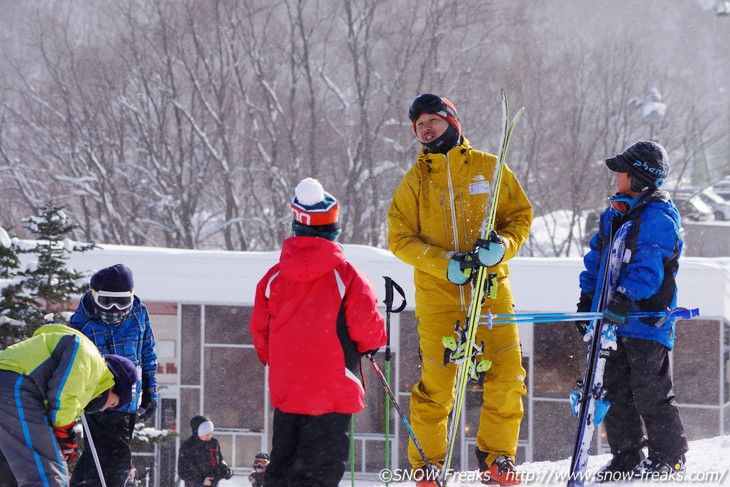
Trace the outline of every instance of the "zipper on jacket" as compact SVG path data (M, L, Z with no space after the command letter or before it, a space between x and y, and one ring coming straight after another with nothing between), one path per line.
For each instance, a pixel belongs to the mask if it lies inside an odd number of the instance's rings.
M455 197L450 168L450 161L449 152L445 153L446 162L448 187L449 191L450 209L454 242L456 252L459 252L460 246L457 223L457 218L455 210ZM466 301L465 297L464 286L459 286L460 298L462 308L461 311L466 311Z

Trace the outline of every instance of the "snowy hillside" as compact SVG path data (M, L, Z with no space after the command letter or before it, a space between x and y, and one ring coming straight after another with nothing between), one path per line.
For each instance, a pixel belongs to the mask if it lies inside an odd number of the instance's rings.
M687 469L681 476L669 479L660 478L658 482L644 483L631 483L632 486L651 485L666 487L675 487L693 485L715 486L720 485L730 485L730 436L725 436L690 442L690 449L687 455ZM527 463L517 466L524 477L523 486L565 486L569 463L569 458L555 462L545 462ZM475 472L462 472L462 478L449 482L448 487L476 487L481 485L478 480L474 480ZM610 459L610 455L592 456L588 468L588 479L599 468ZM233 479L219 483L220 487L250 487L247 477L236 475ZM384 482L357 480L354 487L384 487ZM339 487L346 487L354 485L347 472ZM390 482L389 485L400 487L413 487L414 482ZM606 485L629 485L629 483L615 482ZM585 485L591 485L590 479Z

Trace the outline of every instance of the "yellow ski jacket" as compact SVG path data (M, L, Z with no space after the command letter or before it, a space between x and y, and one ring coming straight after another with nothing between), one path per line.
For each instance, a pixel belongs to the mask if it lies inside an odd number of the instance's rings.
M447 266L454 252L471 252L474 243L481 235L481 229L484 222L496 164L496 156L473 149L465 137L462 143L445 154L427 153L422 149L415 164L404 176L394 194L388 215L389 229L388 242L390 250L399 258L414 267L416 292L416 312L418 316L461 309L465 311L470 300L471 286L457 286L447 281ZM489 271L498 274L498 297L485 303L514 303L507 277L509 273L508 260L514 256L527 238L532 220L531 204L512 171L505 165L497 208L495 230L505 240L506 252L503 261Z
M0 353L0 369L12 371L30 378L43 396L48 413L48 419L53 426L65 427L76 420L90 401L114 385L114 378L101 354L93 343L79 331L62 324L48 324L38 329L32 337L9 347Z

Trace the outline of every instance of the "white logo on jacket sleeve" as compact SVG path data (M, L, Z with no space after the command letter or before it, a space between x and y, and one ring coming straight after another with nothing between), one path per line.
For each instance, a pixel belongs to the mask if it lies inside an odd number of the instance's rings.
M271 285L275 278L278 276L279 272L276 272L276 273L272 275L267 284L265 291L265 296L268 300L270 297L270 291Z
M338 292L339 292L341 298L344 298L346 289L344 282L341 277L337 270L333 270L334 273L338 288Z
M489 181L479 181L477 182L470 183L469 187L470 191L470 195L481 194L486 194L490 192Z

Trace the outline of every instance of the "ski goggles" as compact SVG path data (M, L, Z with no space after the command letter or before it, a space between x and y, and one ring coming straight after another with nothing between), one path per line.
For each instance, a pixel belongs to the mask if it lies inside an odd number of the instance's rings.
M96 305L103 310L110 310L115 306L120 312L128 309L132 306L134 298L133 291L118 292L104 291L96 291L92 290L92 294Z
M626 195L621 193L617 193L608 199L611 207L622 215L624 215L634 208L637 204L645 195L642 194L632 199L629 195Z
M269 463L269 459L263 458L255 458L253 464L253 468L265 468Z
M448 115L457 118L454 110L450 107L438 96L431 94L423 94L414 99L409 109L409 119L413 122L417 120L422 113L437 114L445 118Z

